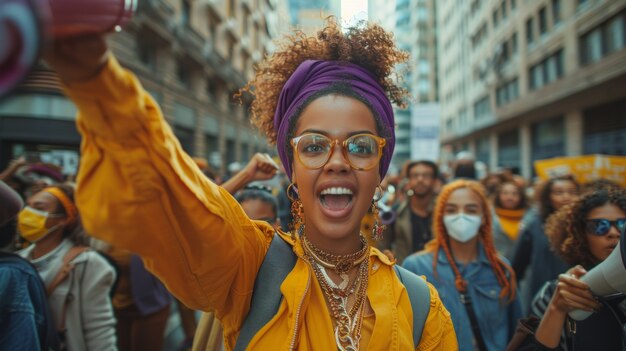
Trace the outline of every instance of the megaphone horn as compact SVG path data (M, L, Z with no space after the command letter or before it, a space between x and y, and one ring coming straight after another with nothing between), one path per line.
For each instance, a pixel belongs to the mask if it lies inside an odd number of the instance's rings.
M616 247L606 259L579 279L587 284L595 295L600 296L605 296L617 293L622 293L626 294L626 241L623 232L620 241ZM574 310L569 312L570 317L578 321L583 320L590 316L593 313L582 310Z

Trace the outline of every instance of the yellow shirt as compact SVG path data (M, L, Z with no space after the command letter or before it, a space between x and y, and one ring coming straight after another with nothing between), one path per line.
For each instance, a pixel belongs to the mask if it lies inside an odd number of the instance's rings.
M255 278L275 230L263 221L251 221L230 194L204 177L190 157L184 153L153 99L145 92L134 75L123 69L113 57L99 75L87 82L69 85L66 91L78 107L77 125L83 138L81 149L82 156L78 178L77 202L86 229L95 236L116 246L139 254L144 260L147 268L160 278L171 292L189 308L213 311L223 324L226 349L234 347L241 325L248 311ZM290 240L299 259L280 287L283 297L278 313L252 338L248 350L336 350L331 319L320 288L309 265L302 257L302 247ZM392 263L375 248L370 253L370 271L367 295L375 314L375 323L365 325L370 350L413 350L412 331L412 312L408 295L392 268ZM456 338L449 314L442 304L435 289L431 286L431 307L418 350L457 350Z

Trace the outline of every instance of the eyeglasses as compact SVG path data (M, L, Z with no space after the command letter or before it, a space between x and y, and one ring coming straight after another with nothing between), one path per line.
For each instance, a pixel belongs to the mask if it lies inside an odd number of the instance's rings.
M624 232L626 225L626 218L620 218L613 221L606 219L592 219L586 220L587 232L594 235L601 236L605 235L609 232L611 227L614 226L620 233Z
M370 134L358 134L352 136L341 142L342 150L344 155L351 167L356 170L369 170L377 165L382 155L382 150L386 143L386 139ZM310 169L318 169L326 165L332 155L335 145L339 144L339 140L332 140L323 135L315 133L307 133L292 139L291 143L295 152L295 156L302 165Z

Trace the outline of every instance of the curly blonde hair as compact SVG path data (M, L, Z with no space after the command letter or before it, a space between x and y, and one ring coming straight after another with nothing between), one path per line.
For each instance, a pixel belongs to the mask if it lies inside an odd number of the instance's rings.
M588 269L600 262L592 255L587 242L586 222L587 216L593 209L609 204L617 206L626 214L626 190L618 188L608 188L586 194L575 202L563 207L548 218L545 227L545 232L549 239L552 250L566 262L572 265L576 264L580 264Z
M395 66L408 60L408 54L398 49L395 45L392 35L378 25L361 23L350 28L344 33L334 18L330 17L327 21L326 27L318 32L316 36L309 36L298 30L294 35L286 37L284 42L280 44L279 49L256 67L256 75L246 86L240 90L240 94L247 92L254 96L251 108L252 115L251 122L264 133L270 143L275 144L277 135L273 125L274 114L280 93L287 80L301 63L307 60L321 60L349 62L358 65L372 73L387 94L390 101L401 107L405 107L404 99L407 93L406 89L395 83L400 78L394 71Z

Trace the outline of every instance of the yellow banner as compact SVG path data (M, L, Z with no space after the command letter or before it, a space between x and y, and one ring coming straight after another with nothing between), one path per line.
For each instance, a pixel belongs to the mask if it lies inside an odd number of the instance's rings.
M563 157L534 161L534 166L538 176L542 179L548 179L552 177L569 174L573 175L580 183L584 183L601 178L611 180L626 188L626 157L622 156L592 155L583 155L585 156Z

